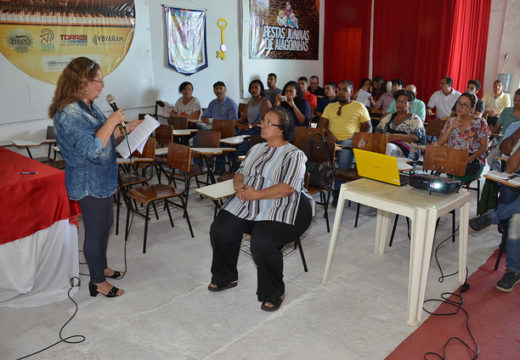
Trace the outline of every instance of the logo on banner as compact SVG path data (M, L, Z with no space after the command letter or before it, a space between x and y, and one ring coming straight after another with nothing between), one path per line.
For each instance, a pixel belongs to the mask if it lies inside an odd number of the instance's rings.
M54 38L54 33L51 29L45 28L41 30L40 35L40 44L42 52L53 52L55 51L55 47L53 42Z
M19 53L26 53L32 46L33 40L29 33L21 29L15 29L8 33L7 40L8 45L16 52Z
M121 36L117 36L113 35L109 36L101 35L94 35L92 39L93 43L96 45L113 45L120 44L124 42L124 38Z

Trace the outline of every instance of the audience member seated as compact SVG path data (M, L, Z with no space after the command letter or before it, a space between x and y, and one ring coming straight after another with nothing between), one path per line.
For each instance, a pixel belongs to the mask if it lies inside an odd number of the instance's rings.
M317 104L317 97L308 90L308 79L303 76L298 79L298 84L300 88L303 95L303 98L308 102L310 106L316 108Z
M481 83L477 80L473 79L468 81L466 92L475 94L476 97L477 95L477 103L475 109L475 115L479 117L482 117L484 110L484 103L482 100L478 99L477 93L479 92L481 88ZM451 110L451 115L452 117L456 116L456 104L454 104Z
M474 232L478 232L492 224L498 224L502 231L507 233L506 270L504 275L496 284L497 289L504 292L510 292L520 279L520 189L504 185L499 196L497 208L490 210L484 214L470 220L469 223L469 229ZM517 130L508 140L504 140L500 146L503 153L510 156L506 164L506 171L509 173L518 172L520 168L520 131Z
M275 106L280 106L284 108L289 111L292 120L295 126L309 126L311 111L309 104L303 97L301 89L299 85L294 81L288 81L283 88L282 93L277 95L275 102ZM282 100L282 96L286 96L286 100Z
M487 120L489 125L493 127L496 123L503 109L510 106L510 100L509 95L503 92L504 86L500 80L496 80L493 85L493 92L485 94L482 100L484 101L485 107L484 115L487 116Z
M267 110L272 106L269 100L263 96L264 92L264 86L261 80L255 79L250 82L249 87L249 92L252 97L247 104L247 111L239 121L237 124L237 128L242 131L251 130L248 134L259 134L260 132L258 127Z
M337 102L336 90L336 86L334 82L327 82L326 84L325 82L324 90L325 96L319 99L318 101L318 105L316 109L315 114L319 122L319 119L322 115L324 110L329 103Z
M354 95L353 99L361 103L367 107L367 108L371 108L371 103L370 98L371 100L372 95L370 91L372 82L369 78L366 78L361 81L359 90Z
M373 78L372 83L372 93L371 106L374 107L376 102L377 102L382 95L387 92L385 80L380 76L377 76Z
M318 98L318 100L322 97L326 96L325 93L324 88L323 88L319 86L319 77L313 74L310 78L309 87L309 91L313 94Z
M338 102L330 103L325 109L319 123L319 127L325 129L328 139L342 146L343 149L339 152L338 159L338 169L347 169L352 167L353 160L352 141L352 137L355 132L368 132L371 128L370 117L367 108L359 102L350 99L353 89L352 82L343 79L338 85L337 90L337 96ZM334 188L334 199L333 204L337 201L337 197L341 183L340 181L335 181Z
M386 113L389 107L394 100L394 96L393 95L396 91L401 89L404 85L403 81L400 79L394 79L391 83L391 91L384 93L377 101L373 106L374 110L375 109L381 110L384 113Z
M436 118L448 118L451 114L451 110L454 105L457 101L461 94L461 93L454 89L453 88L453 80L449 76L445 76L441 78L440 85L440 89L432 94L429 100L427 107L427 115L433 115L433 108L437 109L436 110Z
M189 82L182 82L179 87L179 91L182 95L176 102L171 111L171 116L177 115L184 116L189 119L198 119L201 112L201 108L199 100L195 97L192 96L193 90L193 85Z
M484 167L488 142L490 131L486 122L483 118L475 116L475 108L477 100L476 96L472 93L464 93L459 98L457 102L457 117L448 119L442 131L437 145L446 145L451 148L458 149L468 149L468 161L465 174L461 181L464 183L469 180L477 177L481 174Z
M424 122L426 115L426 108L424 102L418 99L417 100L416 86L413 84L407 84L404 90L408 90L412 92L414 96L414 99L410 106L410 113L417 115ZM396 103L395 98L387 110L387 113L396 113Z
M388 140L386 154L398 157L407 157L417 161L419 153L413 150L412 143L421 144L425 145L426 141L425 131L422 119L416 115L410 112L411 104L415 98L412 91L402 89L395 92L394 95L396 102L396 112L392 114L388 114L383 117L376 128L375 131L385 134L388 133Z
M520 88L515 91L513 99L513 107L507 107L503 109L497 122L498 127L494 128L494 133L501 133L499 132L505 133L510 125L515 122L520 121Z
M271 73L269 74L268 75L267 82L268 88L264 93L264 97L268 98L270 100L271 104L274 104L276 100L276 96L281 93L281 89L280 89L276 87L277 80L277 76L275 73Z
M489 150L488 154L487 159L488 164L491 170L499 171L503 171L503 168L501 160L496 158L502 155L507 155L503 152L503 148L505 145L507 150L511 147L503 144L514 140L516 144L516 139L520 139L520 121L516 121L509 125L502 138L499 145ZM508 154L512 151L508 150ZM501 115L505 113L503 111ZM511 136L515 135L515 137Z
M202 127L206 129L211 129L211 119L224 120L238 120L238 107L236 103L225 95L227 90L225 83L221 81L216 81L213 86L213 90L216 96L216 98L209 103L208 107L201 117L201 119L204 123Z
M265 311L275 311L280 307L285 297L285 288L283 280L283 260L281 249L287 244L303 234L310 224L312 217L313 201L304 186L304 176L306 168L306 157L303 152L289 142L294 134L294 125L285 109L278 107L274 107L268 110L262 123L261 135L267 142L257 144L250 149L233 179L235 196L228 200L212 224L210 230L210 236L213 252L211 269L212 277L207 289L216 292L236 287L238 283L237 262L244 233L249 233L251 252L257 268L257 299L262 302L261 309Z

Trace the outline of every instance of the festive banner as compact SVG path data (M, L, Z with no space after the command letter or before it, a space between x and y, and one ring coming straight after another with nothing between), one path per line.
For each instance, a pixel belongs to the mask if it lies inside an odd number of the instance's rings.
M134 1L114 0L93 0L57 1L50 2L26 0L0 0L0 51L11 63L30 76L55 85L65 66L75 57L86 56L99 63L105 76L110 73L122 62L132 43L135 24Z
M205 11L184 9L168 7L164 7L166 18L166 28L168 43L168 65L180 73L187 75L193 74L207 67L206 30L206 16Z
M250 0L250 58L292 59L317 60L319 55L319 0L294 0L290 1L278 0Z

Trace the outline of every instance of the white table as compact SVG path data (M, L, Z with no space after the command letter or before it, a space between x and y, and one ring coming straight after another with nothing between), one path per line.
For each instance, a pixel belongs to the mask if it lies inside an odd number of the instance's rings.
M219 201L221 201L231 196L235 193L233 185L233 179L232 179L221 182L219 182L210 185L195 189L196 192L203 196L210 198L215 204L214 217L215 218L220 207Z
M250 136L250 135L245 134L247 135L240 135L226 138L220 139L220 142L230 145L238 145L243 143L244 139Z
M392 213L409 217L412 222L412 237L410 247L409 286L408 287L408 311L407 324L414 326L421 321L423 305L437 218L453 210L460 208L459 225L459 257L458 280L462 285L466 275L466 261L470 194L463 188L457 193L447 195L431 193L408 186L399 187L367 179L362 179L351 182L345 183L341 186L324 274L322 281L323 285L327 282L337 241L345 201L349 200L377 208L377 221L375 239L375 254L383 254L388 238Z
M192 134L193 133L198 131L198 129L174 129L173 131L173 135L178 136L188 136Z

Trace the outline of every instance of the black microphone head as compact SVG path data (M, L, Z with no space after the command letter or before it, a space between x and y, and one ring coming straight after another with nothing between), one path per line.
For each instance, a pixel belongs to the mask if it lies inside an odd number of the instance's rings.
M162 107L166 106L165 105L163 101L159 100L158 101L157 99L156 104Z
M110 105L113 110L113 111L117 111L118 109L115 98L112 94L108 94L106 97L106 100L109 105Z

